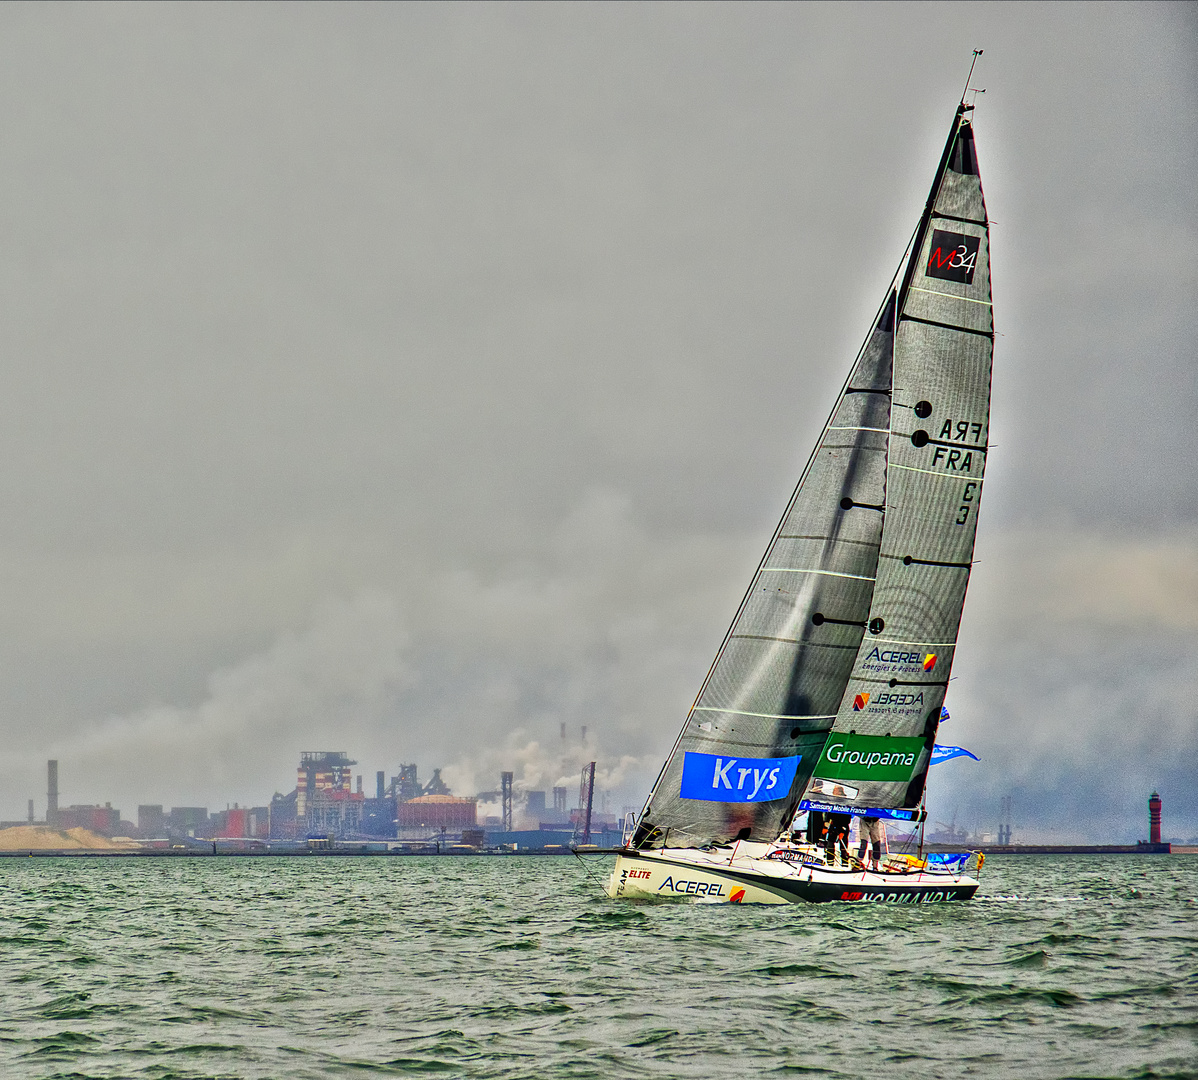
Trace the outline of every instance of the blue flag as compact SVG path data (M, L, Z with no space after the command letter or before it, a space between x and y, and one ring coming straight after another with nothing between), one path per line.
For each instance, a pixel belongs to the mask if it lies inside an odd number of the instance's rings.
M943 746L936 744L933 749L929 765L933 765L962 756L966 756L975 760L980 760L975 754L961 747L953 746Z

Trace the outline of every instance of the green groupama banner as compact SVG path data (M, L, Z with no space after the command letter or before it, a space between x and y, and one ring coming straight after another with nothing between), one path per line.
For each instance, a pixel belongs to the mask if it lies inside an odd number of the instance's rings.
M924 748L924 739L833 733L826 745L814 773L817 778L848 780L908 781Z

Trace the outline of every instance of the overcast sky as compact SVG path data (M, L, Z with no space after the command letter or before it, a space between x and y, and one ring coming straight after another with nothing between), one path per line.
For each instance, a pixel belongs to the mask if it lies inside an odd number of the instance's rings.
M300 750L346 749L367 777L410 760L441 767L460 793L495 787L502 767L526 787L551 787L596 755L613 810L641 801L680 725L916 222L974 49L984 47L975 133L993 231L996 338L991 458L974 577L941 742L966 744L983 759L938 765L930 785L934 817L993 828L1001 795L1015 794L1016 837L1143 837L1148 791L1161 790L1168 836L1198 834L1198 384L1194 353L1198 283L1198 15L1187 5L3 5L0 10L0 816L45 813L44 759L59 758L63 802L187 805L259 804L292 786Z

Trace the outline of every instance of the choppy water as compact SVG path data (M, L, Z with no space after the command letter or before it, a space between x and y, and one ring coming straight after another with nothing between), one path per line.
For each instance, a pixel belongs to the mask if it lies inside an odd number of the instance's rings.
M607 901L571 858L0 859L0 1077L315 1078L393 1074L457 1077L744 1077L767 1074L842 1077L1194 1077L1198 1068L1198 857L1015 857L989 859L979 900L942 906L840 905L777 907L650 905Z

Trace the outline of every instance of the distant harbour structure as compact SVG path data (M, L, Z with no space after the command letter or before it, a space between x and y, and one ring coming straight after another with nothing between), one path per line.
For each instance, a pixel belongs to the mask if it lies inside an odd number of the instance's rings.
M47 805L46 822L48 827L53 828L57 826L58 806L59 793L58 788L58 762L55 758L47 761Z
M1149 844L1161 844L1161 821L1162 801L1158 793L1154 790L1148 800L1149 816Z

